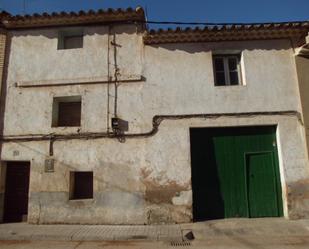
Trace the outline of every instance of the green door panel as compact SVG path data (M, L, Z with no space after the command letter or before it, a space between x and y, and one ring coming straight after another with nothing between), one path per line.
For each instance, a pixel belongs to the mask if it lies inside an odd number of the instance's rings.
M276 127L272 126L262 126L258 127L199 128L190 128L192 176L193 200L193 211L194 221L219 218L242 217L258 217L279 216L283 215L280 177L279 170L278 156L276 144ZM254 174L254 179L247 179L250 174Z
M273 156L272 152L264 152L259 153L254 153L246 154L247 185L248 191L248 197L249 213L250 217L270 217L279 216L279 213L277 197L276 182L274 167Z
M220 183L222 193L222 197L224 202L224 209L225 217L248 217L248 212L246 196L247 195L246 190L243 186L245 185L245 173L243 170L242 165L244 160L241 154L240 149L238 145L238 139L233 136L219 136L217 137L213 137L213 142L215 150L215 155Z

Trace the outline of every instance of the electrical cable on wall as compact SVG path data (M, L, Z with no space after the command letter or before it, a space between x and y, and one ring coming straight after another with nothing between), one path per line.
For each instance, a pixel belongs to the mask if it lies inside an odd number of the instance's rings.
M110 74L110 42L111 28L112 27L108 26L108 37L107 44L108 48L107 57L107 70L108 80L109 82L111 77ZM107 133L109 133L109 129L110 115L110 105L109 100L110 102L110 84L107 84L107 125Z
M127 133L123 134L111 133L100 132L96 133L82 133L74 134L76 133L69 134L63 135L65 134L39 134L17 135L9 135L0 137L0 141L8 142L21 141L25 142L30 141L43 141L50 140L52 137L54 141L68 140L79 139L89 139L112 138L144 138L154 136L159 130L160 123L164 120L178 120L199 118L206 119L215 119L223 117L228 117L247 118L259 116L278 116L295 117L301 125L304 125L301 114L295 110L291 110L289 111L260 112L227 113L219 113L197 114L173 115L157 115L153 117L152 122L152 128L151 130L139 133Z
M117 47L122 47L116 43L116 32L114 31L113 35L113 39L111 42L111 44L114 48L114 84L114 116L116 119L118 115L117 111L118 107L118 102L117 104L118 98L118 77L120 74L120 70L118 66L117 55Z

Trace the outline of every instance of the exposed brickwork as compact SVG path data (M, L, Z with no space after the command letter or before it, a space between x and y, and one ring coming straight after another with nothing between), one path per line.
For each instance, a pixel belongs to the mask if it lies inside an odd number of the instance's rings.
M2 29L0 29L0 85L2 85L3 75L4 64L5 56L6 37L6 31Z

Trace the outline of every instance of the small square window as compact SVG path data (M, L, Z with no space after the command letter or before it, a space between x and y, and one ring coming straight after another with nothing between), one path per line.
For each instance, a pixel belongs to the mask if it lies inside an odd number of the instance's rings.
M215 86L240 85L241 85L241 78L240 59L240 55L214 55L213 57L214 73L215 82Z
M78 199L92 199L93 197L93 172L89 171L90 172L73 171L75 172L70 172L70 198L71 200Z
M53 101L53 108L52 127L79 127L81 124L81 96L71 96L67 97L55 97Z
M62 31L59 32L58 41L58 49L71 49L82 48L83 46L83 31L79 29L75 30L74 28L74 30Z

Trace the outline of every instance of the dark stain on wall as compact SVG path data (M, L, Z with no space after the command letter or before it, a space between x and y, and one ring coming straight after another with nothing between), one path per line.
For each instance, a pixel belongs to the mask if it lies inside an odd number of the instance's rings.
M157 204L165 203L170 204L172 204L172 198L179 195L181 191L185 191L189 189L191 185L187 184L181 185L177 183L175 182L177 181L169 181L163 185L159 183L158 179L150 178L149 176L151 172L146 170L147 169L142 169L141 173L142 179L142 181L146 189L145 190L145 200L150 203Z
M309 179L304 179L291 183L290 182L287 186L287 197L289 214L289 218L292 219L298 219L305 218L309 217ZM306 211L303 210L308 210Z
M170 181L166 184L165 185L161 185L154 181L150 181L148 180L143 182L146 187L145 196L145 200L151 203L159 204L162 203L167 203L172 204L172 198L176 196L182 191L188 190L186 186L183 186L179 185L174 181Z

